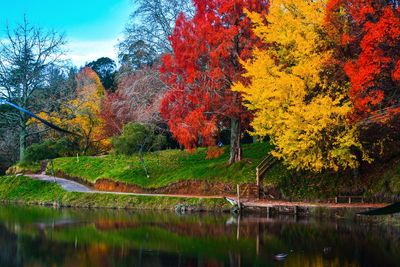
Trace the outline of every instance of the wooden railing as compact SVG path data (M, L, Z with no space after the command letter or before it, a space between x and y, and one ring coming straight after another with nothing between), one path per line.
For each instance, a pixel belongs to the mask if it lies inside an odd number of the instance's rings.
M364 203L364 197L359 195L355 196L336 196L335 199L335 203L340 203L339 200L344 199L348 201L345 201L349 204L354 203L359 203L359 202ZM357 202L353 202L355 201L353 200L360 200Z
M276 158L274 157L270 154L268 154L268 156L264 158L260 164L256 167L256 184L258 188L260 185L260 180L262 177L271 166L276 162Z

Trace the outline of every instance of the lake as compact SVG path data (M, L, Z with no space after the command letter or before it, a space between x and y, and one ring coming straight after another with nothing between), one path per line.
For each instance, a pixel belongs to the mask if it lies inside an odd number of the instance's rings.
M50 208L2 205L0 209L0 266L183 266L242 266L400 266L400 233L399 228L376 223L338 219L323 219L301 218L293 216L269 218L260 215L234 216L227 214L199 213L179 215L172 212L154 212L114 210L56 209ZM287 257L276 259L275 254L286 253Z

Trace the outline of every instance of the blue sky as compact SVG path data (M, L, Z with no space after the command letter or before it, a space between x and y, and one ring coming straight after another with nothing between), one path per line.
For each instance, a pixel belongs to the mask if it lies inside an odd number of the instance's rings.
M6 23L12 25L22 21L25 13L31 24L39 26L46 29L53 29L65 33L68 41L68 56L76 66L80 66L87 62L94 60L102 56L106 56L111 58L116 59L116 53L115 46L122 37L124 26L128 22L129 16L133 9L133 4L134 0L0 0L0 36L3 36Z

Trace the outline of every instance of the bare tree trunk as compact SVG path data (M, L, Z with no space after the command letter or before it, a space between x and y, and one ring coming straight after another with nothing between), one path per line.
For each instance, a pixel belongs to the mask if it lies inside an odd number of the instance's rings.
M240 132L240 119L236 118L231 118L231 126L230 147L230 153L229 164L235 163L240 161L242 157L241 153L240 138L241 133Z

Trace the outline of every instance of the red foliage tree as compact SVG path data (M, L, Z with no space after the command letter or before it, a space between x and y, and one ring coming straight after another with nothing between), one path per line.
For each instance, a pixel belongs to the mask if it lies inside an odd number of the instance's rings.
M115 104L123 100L117 95L119 94L110 92L105 94L105 96L102 103L101 111L100 115L104 122L104 131L108 137L110 137L121 134L124 123L124 121L120 118L116 112L115 108Z
M371 117L387 118L388 116L377 116L377 114L389 114L398 113L399 109L400 85L399 73L400 59L400 10L398 1L378 0L330 0L327 6L327 25L330 35L341 45L337 56L351 84L349 95L354 104L354 119L361 120Z
M251 50L261 44L251 30L251 23L244 13L244 9L265 14L268 7L268 1L252 0L194 0L196 11L194 17L189 19L182 15L178 17L174 31L170 39L174 53L166 55L162 58L162 65L160 69L163 81L170 87L163 99L161 107L161 115L167 120L171 131L179 143L190 149L199 146L213 146L219 128L229 124L231 131L231 146L229 163L241 160L240 140L241 127L248 118L249 114L242 105L242 100L239 94L231 91L231 86L236 82L242 79L243 70L239 62L240 59L248 59L251 55Z

